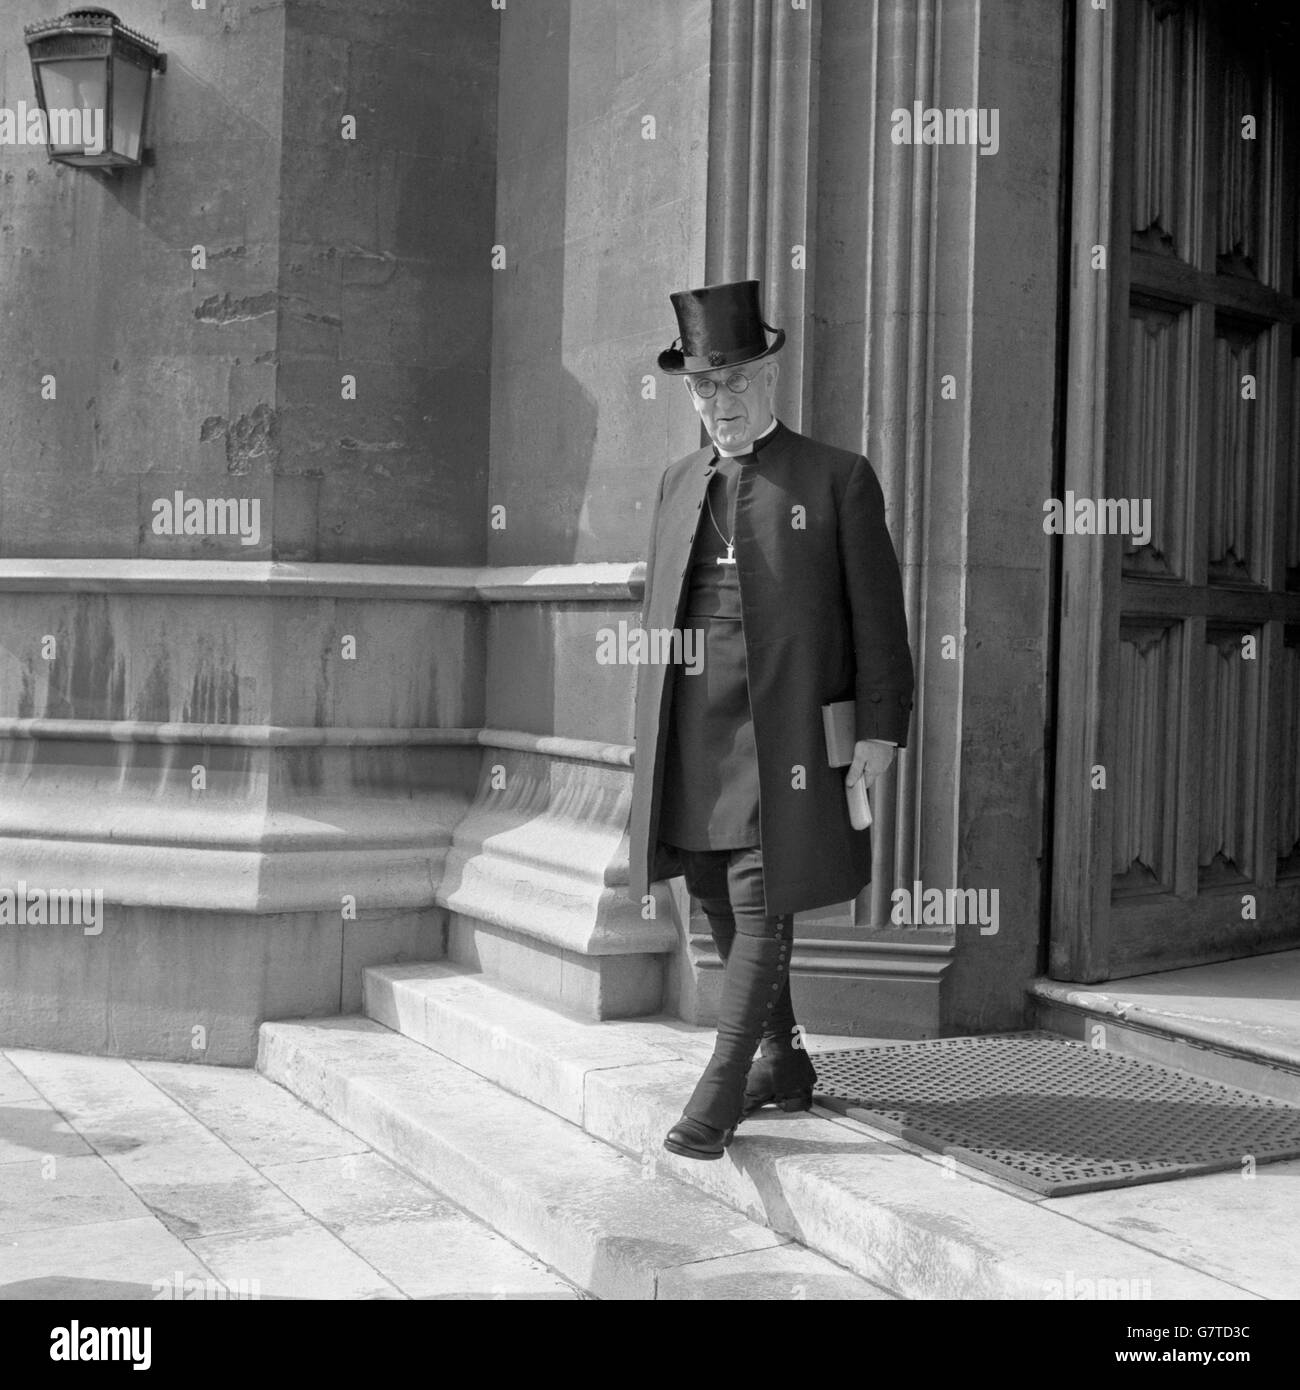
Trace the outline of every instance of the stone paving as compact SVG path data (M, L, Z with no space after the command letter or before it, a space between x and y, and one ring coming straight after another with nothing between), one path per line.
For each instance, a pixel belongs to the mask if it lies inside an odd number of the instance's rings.
M253 1070L0 1049L0 1299L101 1299L245 1296L268 1298L579 1299L589 1295L275 1082ZM1145 1288L1152 1259L1224 1283L1223 1298L1284 1299L1300 1297L1300 1260L1294 1196L1300 1161L1260 1165L1248 1182L1236 1171L1047 1200L819 1108L810 1116L770 1116L748 1127L774 1147L770 1174L765 1160L741 1165L754 1181L800 1186L799 1171L842 1163L825 1136L854 1141L865 1161L844 1166L844 1190L825 1194L834 1225L849 1224L848 1198L864 1197L875 1216L906 1221L909 1198L922 1245L949 1207L960 1210L974 1249L1006 1255L1016 1233L1004 1200L1011 1196L1026 1222L1038 1211L1054 1216L1054 1236L1041 1258L1076 1281L1103 1271ZM660 1084L674 1104L700 1062L707 1031L648 1019L603 1026L600 1056L562 1036L561 1021L543 1011L547 1055L558 1078L602 1064L580 1092L627 1127L647 1120L652 1137L662 1132L668 1110L650 1105ZM723 1181L735 1165L718 1163L683 1175L725 1201L738 1197ZM512 1047L527 1033L524 1003L510 999L512 1012L489 1017ZM1098 1237L1120 1243L1113 1258L1088 1255ZM899 1191L889 1185L896 1165L909 1163ZM1149 1297L1169 1297L1153 1274ZM629 1152L640 1146L619 1129L619 1140ZM909 1260L916 1254L901 1236L897 1247ZM567 1108L548 1093L551 1110Z
M249 1070L20 1050L0 1051L0 1299L136 1299L248 1297L310 1299L579 1299L585 1296L570 1283L271 1081Z

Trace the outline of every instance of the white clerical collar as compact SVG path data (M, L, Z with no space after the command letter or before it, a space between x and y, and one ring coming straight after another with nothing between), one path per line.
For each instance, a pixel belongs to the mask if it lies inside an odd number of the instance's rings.
M748 445L743 449L735 452L723 450L720 446L715 445L715 451L719 456L731 458L750 453L754 451L754 446L761 440L766 438L776 429L778 421L774 416L768 427Z

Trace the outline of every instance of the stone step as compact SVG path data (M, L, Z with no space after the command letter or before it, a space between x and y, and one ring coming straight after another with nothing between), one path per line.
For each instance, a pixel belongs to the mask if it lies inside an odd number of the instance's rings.
M1293 951L1119 980L1093 986L1040 979L1029 990L1035 1025L1125 1055L1300 1105L1300 952Z
M253 1299L582 1300L584 1292L266 1077L248 1069L172 1062L150 1062L31 1050L0 1052L0 1299Z
M584 1290L601 1299L890 1299L893 1295L661 1171L657 1161L638 1162L554 1114L507 1091L426 1046L363 1017L268 1023L261 1029L258 1070L438 1190Z
M1156 1298L1249 1299L1243 1288L1147 1248L1099 1227L1069 1217L1016 1188L824 1109L789 1115L770 1109L746 1121L723 1161L699 1162L675 1157L662 1150L662 1136L677 1118L711 1049L712 1033L668 1018L592 1022L565 1014L452 963L372 967L365 972L364 993L367 1015L496 1085L549 1110L643 1165L652 1166L885 1288L908 1298L1044 1298L1088 1280L1122 1280ZM861 1045L862 1039L838 1040L837 1046Z

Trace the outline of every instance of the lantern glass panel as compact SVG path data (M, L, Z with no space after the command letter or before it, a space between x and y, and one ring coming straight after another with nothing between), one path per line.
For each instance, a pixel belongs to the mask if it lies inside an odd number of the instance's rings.
M142 130L150 71L115 56L113 60L113 120L112 139L114 153L134 161L139 161L143 134Z
M107 68L103 59L61 60L41 64L41 78L50 130L51 149L56 153L84 153L86 144L96 131L103 132L108 119L106 82ZM74 120L60 117L59 112L97 112L83 129L84 117L80 115ZM79 133L82 137L81 143L67 143L67 137ZM97 153L92 144L89 152Z

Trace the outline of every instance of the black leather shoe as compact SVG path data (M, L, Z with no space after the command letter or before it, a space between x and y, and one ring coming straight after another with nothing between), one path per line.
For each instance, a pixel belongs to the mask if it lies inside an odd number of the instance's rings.
M816 1072L805 1051L797 1050L784 1055L762 1056L754 1061L747 1080L742 1115L747 1116L766 1105L775 1103L781 1110L789 1112L805 1111L811 1108Z
M720 1159L734 1135L734 1127L726 1130L719 1129L702 1122L684 1116L669 1132L664 1141L664 1146L668 1151L681 1156L703 1160L713 1160Z

